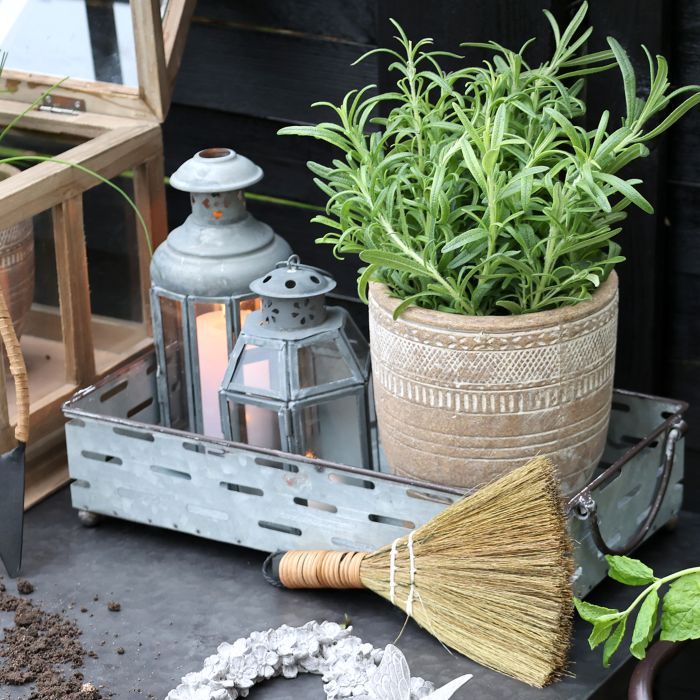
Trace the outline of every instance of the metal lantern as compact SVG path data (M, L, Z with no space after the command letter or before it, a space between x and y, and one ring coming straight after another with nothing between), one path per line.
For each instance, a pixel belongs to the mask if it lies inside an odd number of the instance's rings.
M169 180L174 188L191 193L192 212L181 226L173 230L155 252L151 264L151 294L154 334L158 365L158 396L163 424L212 436L221 436L218 391L227 366L228 358L247 314L260 308L260 299L249 291L250 282L268 270L277 261L291 254L290 246L267 225L259 221L246 211L243 190L263 178L263 171L248 159L227 148L210 148L200 152L180 166Z
M345 309L325 306L325 295L335 287L335 281L321 270L300 264L297 256L293 256L250 285L250 289L262 298L262 308L248 316L234 348L220 391L222 427L227 439L360 467L371 467L368 422L368 393L370 364L368 344Z

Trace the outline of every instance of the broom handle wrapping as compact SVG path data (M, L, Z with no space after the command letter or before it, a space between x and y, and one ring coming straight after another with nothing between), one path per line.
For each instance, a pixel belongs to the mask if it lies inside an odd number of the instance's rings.
M289 551L284 553L279 560L278 578L285 588L337 588L341 589L358 588L364 588L360 575L361 563L365 556L364 552L334 551Z
M0 335L8 357L10 371L14 379L16 394L17 420L15 430L15 438L22 443L26 443L29 435L29 398L27 370L20 346L2 289L0 289Z

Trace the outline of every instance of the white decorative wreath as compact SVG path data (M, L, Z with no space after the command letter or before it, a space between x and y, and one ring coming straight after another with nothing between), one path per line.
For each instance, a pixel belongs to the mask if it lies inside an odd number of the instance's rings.
M251 688L258 683L276 676L292 678L303 672L321 675L328 700L347 698L370 700L418 700L424 698L435 700L448 700L454 692L473 676L467 674L434 691L433 684L419 677L411 678L406 660L400 650L391 644L380 650L350 634L351 628L344 628L336 623L312 621L301 627L283 626L263 632L253 632L249 637L219 645L216 654L206 658L202 671L190 673L183 677L180 685L169 693L166 700L235 700L240 697L247 697Z

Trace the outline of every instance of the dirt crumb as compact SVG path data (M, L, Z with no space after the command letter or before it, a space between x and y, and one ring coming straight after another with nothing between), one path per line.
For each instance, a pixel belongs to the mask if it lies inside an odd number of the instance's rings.
M33 584L26 579L19 578L16 585L18 592L23 595L28 595L34 592L35 589Z
M114 601L110 601L107 605L108 610L112 612L117 612L121 611L121 604L118 602Z
M99 700L101 697L99 690L91 683L85 683L81 686L80 693L80 700Z

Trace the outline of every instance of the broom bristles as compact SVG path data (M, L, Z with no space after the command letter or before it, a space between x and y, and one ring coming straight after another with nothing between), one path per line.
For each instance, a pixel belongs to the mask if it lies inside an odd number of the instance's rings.
M573 606L571 545L568 537L555 469L547 459L539 458L456 503L416 530L412 535L415 567L412 618L446 645L488 667L541 688L562 674L567 662ZM391 544L365 556L361 565L360 574L363 585L391 601ZM410 588L408 538L403 538L395 544L394 603L406 611Z

